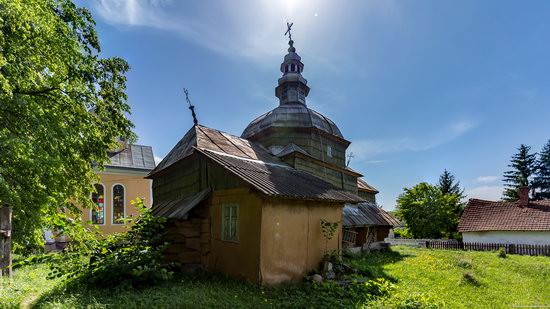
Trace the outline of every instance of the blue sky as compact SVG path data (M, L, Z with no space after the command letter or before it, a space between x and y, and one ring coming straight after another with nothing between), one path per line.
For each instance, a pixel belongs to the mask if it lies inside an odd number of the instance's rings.
M311 88L307 105L335 121L347 139L352 142L350 149L355 155L350 166L364 174L367 181L380 190L377 201L387 209L393 209L396 197L406 188L422 181L435 182L445 168L452 172L466 189L469 197L496 199L502 195L502 176L511 156L522 142L529 145L537 152L550 137L550 1L395 1L259 0L237 1L99 0L80 3L90 7L96 20L104 57L121 56L133 67L128 74L128 94L139 143L152 145L156 156L161 159L193 124L181 88L188 87L201 124L239 135L252 119L278 105L273 91L280 76L279 67L287 48L287 39L283 36L286 20L294 22L293 35L295 46L305 65L303 74Z

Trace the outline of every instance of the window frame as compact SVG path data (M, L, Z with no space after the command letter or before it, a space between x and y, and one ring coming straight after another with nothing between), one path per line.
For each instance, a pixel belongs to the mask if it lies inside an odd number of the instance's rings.
M93 213L94 209L90 209L90 214L89 212L90 218L89 216L91 224L94 225L101 226L105 226L106 222L106 217L105 219L106 213L107 204L106 201L107 201L106 196L106 189L104 184L102 183L98 183L94 184L94 189L96 185L98 185L102 186L103 190L103 197L104 195L103 201L104 199L103 206L103 212L104 214L103 219L103 223L94 223L93 220ZM93 196L94 192L93 191L90 195L90 200L94 201L93 200ZM93 204L97 205L96 203Z
M332 146L331 145L327 145L327 156L331 158L333 158Z
M221 211L221 240L228 242L238 243L240 238L239 236L240 230L240 207L239 203L226 203L222 204ZM225 234L226 222L225 218L226 208L229 212L229 234L231 234L231 222L233 221L231 215L231 210L234 206L236 209L235 238L228 238Z
M126 219L126 188L123 184L119 183L116 183L111 186L111 224L114 225L124 225L124 221L120 223L115 222L114 217L115 211L114 206L115 208L114 200L115 196L114 195L114 187L118 185L122 186L123 190L123 220Z

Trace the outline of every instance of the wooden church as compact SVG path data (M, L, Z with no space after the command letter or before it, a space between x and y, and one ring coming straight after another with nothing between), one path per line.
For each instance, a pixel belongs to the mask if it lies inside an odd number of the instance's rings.
M346 150L350 144L344 137L335 123L323 115L307 107L306 99L310 90L302 74L304 66L290 38L288 52L280 68L282 75L275 90L279 106L253 120L239 137L200 125L194 125L149 175L153 182L153 214L168 218L168 233L166 237L171 244L165 253L166 260L220 272L260 284L273 284L300 279L310 270L318 268L325 252L341 249L342 239L341 224L344 205L351 205L374 199L376 190L360 179L362 175L346 166ZM341 223L335 237L327 241L322 234L321 220Z

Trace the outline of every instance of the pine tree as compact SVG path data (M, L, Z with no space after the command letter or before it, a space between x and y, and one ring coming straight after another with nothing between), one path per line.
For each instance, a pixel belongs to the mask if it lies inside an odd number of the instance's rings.
M442 175L440 175L438 183L436 186L441 192L445 196L454 197L450 200L454 201L449 205L449 209L452 211L452 222L448 228L448 238L454 238L454 234L456 233L460 217L461 217L465 204L461 201L465 198L464 191L460 186L460 182L458 181L455 182L455 176L445 169Z
M511 159L511 163L507 166L513 169L505 172L503 181L506 187L503 193L503 199L507 201L517 201L519 198L518 189L522 186L532 186L532 177L537 168L536 153L530 153L531 147L523 144L517 149L518 153L514 154Z
M443 173L439 178L439 182L438 182L437 186L441 191L444 194L455 194L460 197L460 199L464 198L464 189L460 189L460 182L458 181L457 180L455 184L455 177L450 172L445 169Z
M539 200L546 199L550 199L550 139L543 148L539 154L539 157L537 161L537 167L533 181L533 186L536 190L535 194L534 199Z

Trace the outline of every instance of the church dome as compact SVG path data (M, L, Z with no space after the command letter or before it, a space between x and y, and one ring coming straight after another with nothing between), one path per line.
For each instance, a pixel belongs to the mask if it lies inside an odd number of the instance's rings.
M254 119L245 129L241 137L246 139L251 137L266 129L276 127L281 128L315 128L338 137L344 139L342 133L333 121L319 113L309 108L304 104L296 103L294 104L282 104L276 108Z

